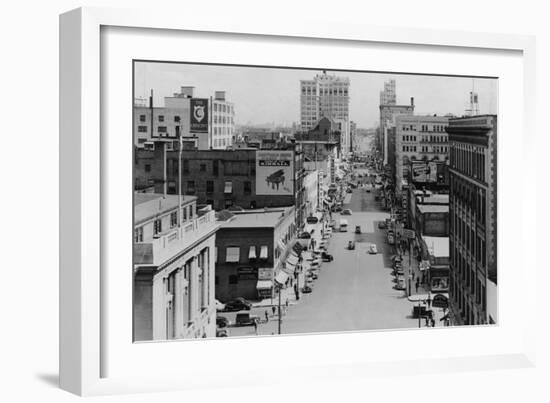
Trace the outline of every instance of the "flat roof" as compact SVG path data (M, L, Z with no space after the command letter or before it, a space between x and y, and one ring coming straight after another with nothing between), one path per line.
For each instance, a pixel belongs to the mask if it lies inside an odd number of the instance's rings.
M168 195L152 193L142 193L134 192L134 224L137 224L174 209L178 207L179 203L179 195ZM185 205L197 200L196 196L182 195L182 205Z
M448 213L449 211L449 206L447 205L435 205L417 204L417 208L419 209L420 213Z
M423 204L437 203L438 204L449 204L449 195L445 194L432 194L430 195L426 195L424 198ZM417 195L417 199L423 200L421 198L421 194Z
M222 223L220 228L275 228L282 217L287 216L288 212L294 207L282 207L272 211L261 211L255 210L248 212L232 212L236 214L230 219Z
M442 237L422 236L423 240L431 254L435 257L449 257L449 237Z

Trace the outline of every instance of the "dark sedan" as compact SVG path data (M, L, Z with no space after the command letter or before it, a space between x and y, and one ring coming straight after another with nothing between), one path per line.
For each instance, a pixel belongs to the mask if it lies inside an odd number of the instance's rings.
M237 298L233 300L226 303L224 311L230 312L244 310L250 310L252 306L252 303L243 298Z

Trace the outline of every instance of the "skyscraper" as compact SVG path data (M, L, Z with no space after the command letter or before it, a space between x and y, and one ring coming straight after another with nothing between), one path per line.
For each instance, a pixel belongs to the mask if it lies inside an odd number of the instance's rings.
M313 129L321 118L326 117L336 123L341 133L341 149L347 152L350 147L349 90L350 80L346 77L339 77L335 75L329 75L324 70L322 74L318 74L311 80L300 80L301 92L301 109L300 113L301 121L301 130L306 131Z

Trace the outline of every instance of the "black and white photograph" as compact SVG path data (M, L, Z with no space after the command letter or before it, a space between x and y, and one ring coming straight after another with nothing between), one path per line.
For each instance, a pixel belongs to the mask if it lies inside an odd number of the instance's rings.
M498 78L386 72L193 63L188 61L133 60L132 134L127 146L133 148L133 266L129 269L133 285L133 342L185 339L290 335L467 326L498 325L497 204Z

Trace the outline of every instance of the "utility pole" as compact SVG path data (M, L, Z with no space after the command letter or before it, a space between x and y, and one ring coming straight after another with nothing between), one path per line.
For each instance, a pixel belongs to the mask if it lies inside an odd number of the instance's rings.
M278 306L278 333L280 336L281 332L281 326L282 322L281 311L281 296L282 286L283 285L279 286Z

